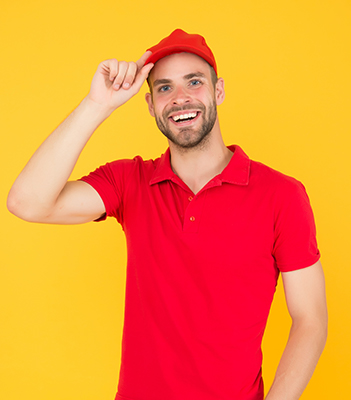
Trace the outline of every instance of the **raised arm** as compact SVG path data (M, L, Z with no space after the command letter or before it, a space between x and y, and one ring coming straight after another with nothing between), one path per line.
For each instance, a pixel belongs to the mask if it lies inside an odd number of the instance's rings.
M288 341L279 364L273 384L265 400L295 400L299 399L312 375L325 345L327 334L327 312L324 277L322 267L319 261L317 263L307 268L290 272L282 273L283 282L288 309L292 319L292 324Z
M119 62L114 59L105 61L100 64L93 78L90 91L80 104L43 143L34 154L16 180L9 193L7 202L9 211L22 219L33 222L67 224L88 222L97 218L105 212L104 204L95 190L87 184L81 181L67 182L82 150L98 126L115 110L126 102L139 91L154 64L143 65L152 52L147 52L136 62Z

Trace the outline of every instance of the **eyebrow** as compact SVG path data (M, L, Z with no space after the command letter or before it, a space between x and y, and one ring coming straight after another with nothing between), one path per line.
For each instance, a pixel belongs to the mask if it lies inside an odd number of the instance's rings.
M187 80L191 79L195 77L206 78L205 74L204 74L200 72L194 72L196 73L191 73L184 76L183 79Z
M154 87L157 86L165 84L168 84L172 82L170 79L158 79L154 81L153 84Z
M195 73L190 73L184 76L183 75L183 80L189 80L195 77L198 77L206 79L206 75L201 72L193 72ZM160 85L169 84L173 81L170 79L156 79L153 83L153 87L159 86Z

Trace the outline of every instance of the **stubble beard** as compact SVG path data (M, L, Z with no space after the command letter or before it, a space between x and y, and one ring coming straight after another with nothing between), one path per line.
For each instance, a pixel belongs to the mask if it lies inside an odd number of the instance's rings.
M216 103L214 100L207 110L203 103L185 105L181 107L174 107L171 109L163 112L162 116L155 115L156 124L161 132L175 145L181 150L185 151L188 150L203 147L207 141L216 121L217 115L217 108ZM189 110L194 108L201 111L200 119L201 117L203 120L201 126L196 130L191 127L185 127L178 129L178 133L175 135L170 127L169 115L175 112Z

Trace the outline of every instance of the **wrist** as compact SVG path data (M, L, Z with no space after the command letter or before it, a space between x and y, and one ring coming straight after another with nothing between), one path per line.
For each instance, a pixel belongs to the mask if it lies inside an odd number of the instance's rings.
M100 124L101 123L111 115L114 110L114 109L111 108L101 104L92 99L91 99L88 94L82 101L80 106L81 106L88 115L92 118L98 120Z

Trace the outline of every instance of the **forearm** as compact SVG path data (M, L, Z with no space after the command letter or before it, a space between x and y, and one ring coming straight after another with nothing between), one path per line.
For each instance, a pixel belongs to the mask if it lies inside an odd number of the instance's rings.
M108 117L108 113L100 106L85 98L81 103L57 128L43 143L33 155L16 180L10 191L8 199L8 206L10 211L22 218L29 220L35 219L39 216L48 213L56 201L59 195L66 183L77 161L79 156L87 142L98 126Z
M266 400L296 400L300 398L312 375L325 345L327 334L327 328L326 323L307 323L293 324L286 347L284 351L278 367L274 381L270 390L266 397Z

